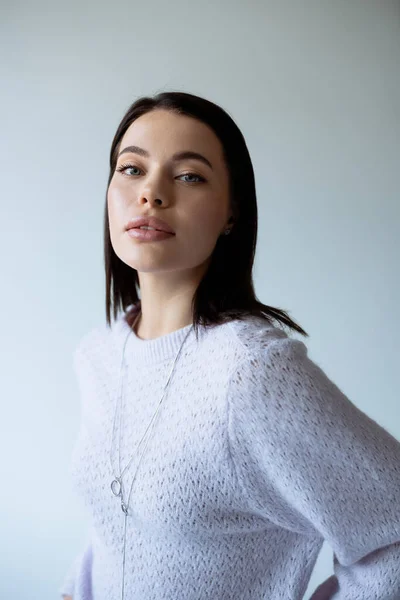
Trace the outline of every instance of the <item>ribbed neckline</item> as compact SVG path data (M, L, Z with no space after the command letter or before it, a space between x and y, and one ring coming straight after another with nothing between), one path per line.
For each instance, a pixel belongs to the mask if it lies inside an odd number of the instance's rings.
M120 316L121 336L122 346L128 335L128 340L125 349L125 355L129 361L146 366L153 365L176 357L183 341L186 340L182 350L195 338L192 323L184 327L162 336L148 340L144 340L138 337L136 333L132 330L126 320L126 313L133 309L130 307L127 311ZM135 304L135 314L136 316L140 304Z

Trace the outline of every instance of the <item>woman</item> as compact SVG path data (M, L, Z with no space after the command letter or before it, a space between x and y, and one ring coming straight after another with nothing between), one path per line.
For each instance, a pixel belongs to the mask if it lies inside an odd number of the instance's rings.
M400 595L400 471L400 444L390 434L357 408L309 357L304 343L289 336L289 330L309 335L282 310L262 304L255 296L252 273L257 231L256 193L252 164L243 136L229 115L215 104L190 94L173 92L138 99L124 115L112 143L104 225L107 323L84 334L73 355L82 397L81 427L73 455L72 474L91 519L87 542L66 576L59 593L75 600L261 600L299 600L303 598L319 552L325 539L334 551L334 574L312 595L313 600L392 599Z

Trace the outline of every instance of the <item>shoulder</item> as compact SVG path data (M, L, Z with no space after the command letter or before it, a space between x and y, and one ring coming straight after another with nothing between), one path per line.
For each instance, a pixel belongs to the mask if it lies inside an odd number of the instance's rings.
M300 423L309 429L314 422L317 431L323 421L328 420L327 427L333 415L337 423L341 414L344 423L356 408L343 391L329 376L316 360L310 357L307 345L301 340L287 336L261 334L257 344L252 345L246 356L232 368L229 382L230 398L233 407L240 407L244 415L254 410L266 414L278 432L285 425L284 414L290 415L291 423L289 429L299 427Z
M118 341L125 331L129 331L129 327L126 321L126 313L120 312L115 320L112 320L111 324L105 323L96 324L84 332L78 339L73 351L73 361L75 366L83 361L96 362L102 358L110 356L110 350L118 346Z
M255 359L262 360L267 356L269 349L277 345L291 342L289 335L279 326L274 325L262 317L244 316L242 318L229 321L219 325L210 327L201 338L201 343L194 348L198 360L217 365L219 375L227 376L229 381L233 374L249 365L250 372L254 368L251 363Z
M281 327L274 324L261 317L250 316L239 319L229 322L226 327L224 332L227 340L236 351L238 362L235 364L257 360L266 360L269 355L274 352L290 351L288 352L306 351L305 345L300 341L290 337Z

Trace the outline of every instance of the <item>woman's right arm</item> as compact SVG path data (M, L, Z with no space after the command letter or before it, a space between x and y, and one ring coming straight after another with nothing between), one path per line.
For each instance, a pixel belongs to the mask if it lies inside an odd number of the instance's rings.
M60 599L65 600L73 600L74 595L78 598L85 598L90 597L92 570L92 546L90 538L89 538L83 548L75 558L70 566L62 584L58 589Z

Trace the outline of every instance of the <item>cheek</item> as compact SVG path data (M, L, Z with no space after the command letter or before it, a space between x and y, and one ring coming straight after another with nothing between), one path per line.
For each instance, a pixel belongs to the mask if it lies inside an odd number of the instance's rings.
M221 229L222 229L224 216L221 209L217 210L212 206L208 205L208 210L204 205L196 210L192 210L187 216L186 224L183 224L181 220L184 235L181 239L181 244L182 250L180 254L186 257L185 260L194 265L202 262L211 255L218 240Z
M110 227L114 227L118 225L123 217L124 209L125 204L123 191L117 186L111 184L108 190L107 195L107 203L109 219L110 223Z
M190 217L190 229L196 237L203 236L215 238L223 225L224 219L224 212L223 207L216 202L212 203L203 203L196 207L192 211Z
M107 195L107 199L109 207L113 207L113 208L117 205L121 203L121 197L122 197L120 188L113 183L113 181L111 181L108 191Z
M121 234L125 223L123 207L118 194L115 189L109 188L107 195L107 205L109 228L111 243L116 253L119 254L119 246L121 242Z

